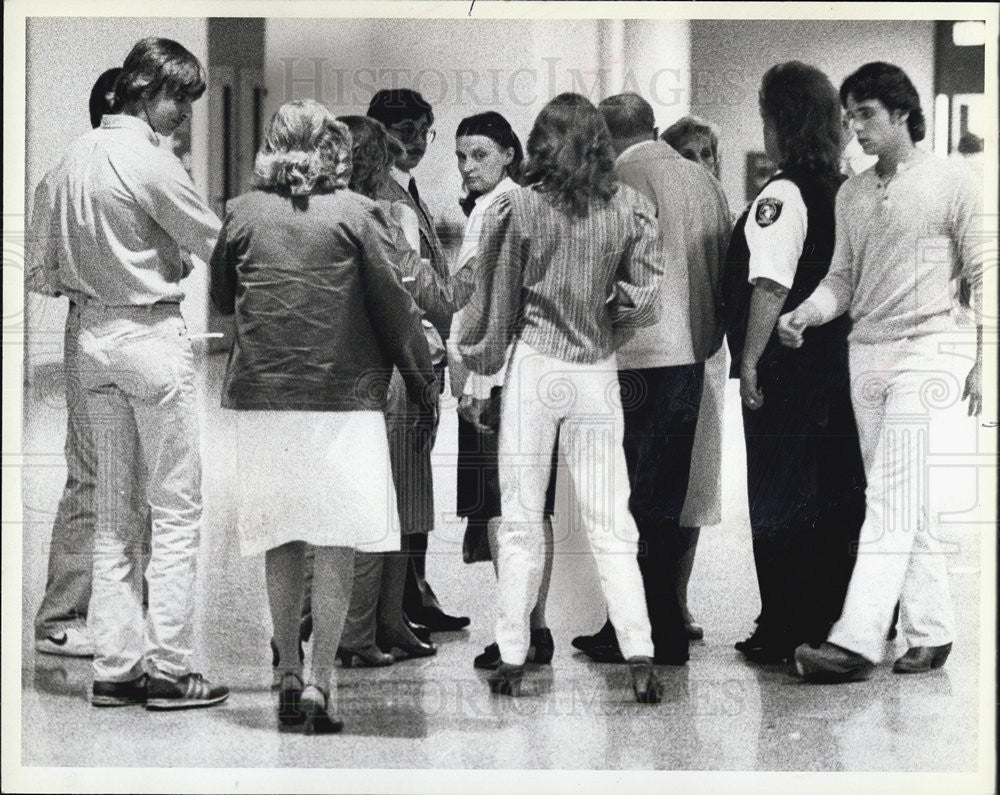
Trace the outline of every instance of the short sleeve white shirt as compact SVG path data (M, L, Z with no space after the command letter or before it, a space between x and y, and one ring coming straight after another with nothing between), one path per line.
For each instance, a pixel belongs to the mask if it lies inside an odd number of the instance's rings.
M766 278L779 284L787 289L791 289L804 245L808 226L807 209L799 189L790 179L777 179L766 186L750 206L745 227L745 236L750 253L749 270L749 282L754 285L759 278Z

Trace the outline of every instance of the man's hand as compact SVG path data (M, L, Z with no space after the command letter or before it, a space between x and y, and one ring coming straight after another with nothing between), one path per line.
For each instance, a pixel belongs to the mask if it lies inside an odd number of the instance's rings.
M977 361L967 376L962 397L964 401L967 397L969 401L968 416L979 416L982 410L982 386L981 363Z
M740 393L743 404L752 410L758 410L763 404L763 395L758 386L757 369L756 363L751 364L744 362L741 367L740 386Z
M803 344L803 333L805 328L818 324L820 319L818 310L807 301L801 304L794 310L781 316L778 321L777 331L781 343L787 347L798 348Z
M483 415L489 406L491 400L477 398L471 395L463 395L459 398L458 409L458 413L462 418L471 424L481 433L494 433L493 429L483 423Z

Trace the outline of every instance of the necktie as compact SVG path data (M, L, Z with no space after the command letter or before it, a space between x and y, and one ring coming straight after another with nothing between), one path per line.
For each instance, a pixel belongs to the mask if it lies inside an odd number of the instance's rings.
M416 185L415 178L411 177L408 186L408 190L415 203L420 207L420 197L419 192Z

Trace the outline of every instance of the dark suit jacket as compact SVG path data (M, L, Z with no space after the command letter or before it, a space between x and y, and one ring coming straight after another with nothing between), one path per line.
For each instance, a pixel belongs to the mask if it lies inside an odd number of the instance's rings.
M403 202L412 208L417 215L421 241L421 257L429 260L433 269L441 281L447 281L449 277L449 266L440 241L434 228L433 218L422 199L418 204L406 189L399 185L391 175L387 175L376 188L375 199L393 202ZM435 327L443 340L447 340L450 330L452 313L445 314L431 311L429 307L420 307L427 312L428 319Z

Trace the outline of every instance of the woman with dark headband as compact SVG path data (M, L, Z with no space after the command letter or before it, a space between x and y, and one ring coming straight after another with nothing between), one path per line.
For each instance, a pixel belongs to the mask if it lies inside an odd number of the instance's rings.
M656 321L659 268L653 207L645 198L613 180L614 151L602 114L584 96L565 92L548 103L537 117L527 143L526 187L511 190L496 198L486 212L479 247L481 275L463 321L459 345L465 365L481 375L494 375L506 366L498 444L502 519L497 534L499 609L496 636L502 661L488 680L493 693L518 695L531 642L529 616L539 594L545 559L544 507L557 433L573 482L611 619L631 670L634 693L639 702L656 703L663 697L652 663L653 646L637 554L638 532L628 509L629 485L623 449L623 417L618 391L613 329L645 326Z
M496 536L501 514L500 493L497 465L497 430L501 391L505 375L503 368L495 376L483 376L464 368L456 341L460 333L462 314L460 310L453 319L448 356L453 395L459 400L458 441L457 514L468 519L462 552L467 563L490 559L497 568L497 547ZM490 111L464 118L456 130L456 157L466 193L461 205L468 218L462 245L455 264L457 269L479 268L479 239L486 211L498 197L519 187L523 155L521 144L507 120L497 112ZM545 609L552 567L553 532L550 518L554 507L556 462L557 457L554 452L547 490L543 525L545 536L545 558L538 596L530 616L530 644L527 661L545 664L551 661L554 643L546 624ZM500 652L497 643L490 643L474 661L475 668L494 669L500 664Z
M285 726L303 725L308 733L333 733L343 726L333 715L331 695L338 646L351 593L355 551L384 552L399 550L399 523L383 412L390 372L397 367L413 405L429 407L413 422L427 428L434 422L431 404L434 376L418 310L394 269L395 243L388 218L377 204L347 189L351 170L350 133L325 107L311 99L287 103L273 116L255 166L256 189L232 201L212 259L212 298L221 312L236 314L235 337L223 384L223 407L232 409L239 474L239 532L243 555L265 554L266 578L277 650L278 720ZM298 645L308 547L314 553L312 587L313 645L309 671L304 673Z
M852 549L864 517L865 481L848 380L847 337L851 325L847 315L811 333L798 351L781 346L775 328L778 317L799 305L828 272L834 248L834 200L840 186L841 124L838 94L824 73L813 67L795 61L773 66L762 78L759 99L766 153L780 167L737 223L726 259L723 284L728 342L732 358L731 376L740 378L746 448L749 511L761 607L755 632L735 646L750 662L777 663L790 659L799 643L821 643L840 612L853 565Z

